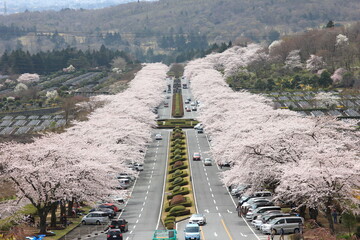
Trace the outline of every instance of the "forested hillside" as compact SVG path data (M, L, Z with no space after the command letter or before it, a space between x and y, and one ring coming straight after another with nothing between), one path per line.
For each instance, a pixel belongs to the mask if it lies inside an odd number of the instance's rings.
M187 43L187 49L206 49L208 43L225 42L239 38L248 38L253 41L259 42L264 41L270 42L277 39L282 35L300 31L310 28L318 28L326 24L329 20L333 20L336 24L344 24L355 21L360 20L360 2L356 0L326 0L322 1L312 0L236 0L161 0L157 2L146 2L123 4L113 7L96 10L77 10L65 9L61 11L29 12L0 17L1 23L6 26L19 27L22 33L17 34L11 39L5 39L0 42L0 51L22 48L31 52L45 51L53 48L60 49L69 45L83 49L92 48L98 48L103 44L111 48L121 49L135 53L139 59L152 60L153 53L169 53L177 50ZM36 29L34 32L28 32L24 37L24 31L29 29Z

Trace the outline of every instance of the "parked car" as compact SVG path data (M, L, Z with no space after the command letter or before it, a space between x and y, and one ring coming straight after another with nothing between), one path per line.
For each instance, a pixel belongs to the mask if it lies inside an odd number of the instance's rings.
M246 217L247 220L251 220L255 210L260 207L270 206L274 206L275 205L271 202L260 202L258 203L254 203L249 207L247 212ZM280 211L280 208L279 209Z
M203 133L203 128L198 128L197 131L197 133Z
M200 161L201 160L201 156L200 153L196 152L195 152L193 156L193 157L194 162L196 160Z
M165 102L164 105L164 107L169 107L169 103L167 102Z
M119 229L123 232L127 232L128 230L128 222L124 219L119 219L115 220L112 220L111 223L110 223L108 228L111 229Z
M118 189L129 189L127 188L131 187L131 180L127 178L119 178L118 181L119 182Z
M192 109L192 111L197 111L197 107L195 106L193 106Z
M194 128L194 129L203 128L203 124L201 123L199 123L195 125Z
M161 134L159 133L155 135L155 140L162 140L163 138Z
M230 167L234 164L230 161L225 161L227 160L223 161L218 164L220 168L225 167Z
M143 171L144 169L143 164L137 163L134 164L134 169L138 171Z
M268 199L264 198L259 197L261 198L252 198L250 199L246 202L241 205L242 208L249 208L252 204L257 203L261 203L272 202Z
M212 160L209 158L205 158L204 161L204 166L212 166Z
M204 215L202 214L192 214L189 220L189 223L194 223L200 225L205 225L206 223L206 219Z
M240 206L244 203L248 201L249 199L254 198L265 198L271 200L272 198L272 193L268 191L258 191L260 192L256 192L250 195L245 195L241 196L241 198L239 200L239 204Z
M123 238L122 231L119 229L109 229L107 232L107 240L123 240Z
M124 173L120 173L117 175L117 179L127 178L128 179L132 181L133 181L137 178L135 176L129 173L128 173L122 172ZM131 165L131 169L134 170L134 163L133 165L132 163L128 165L130 169L130 165Z
M261 213L272 210L276 210L281 211L281 207L279 206L265 206L261 207L256 208L258 209L253 210L251 215L250 218L251 221L257 218ZM247 220L248 219L248 215L246 215Z
M276 234L280 233L281 227L284 231L284 233L299 233L300 231L300 225L304 225L304 219L301 217L292 216L289 216L285 217L281 217L272 219L269 223L263 224L261 227L261 231L265 234L270 234L272 230L275 231L275 235Z
M255 219L252 221L252 225L259 230L261 230L260 229L262 225L267 223L273 219L279 217L289 216L291 215L287 213L283 213L278 211L268 211L262 214L262 215L257 217L257 219Z
M231 193L232 197L233 196L239 197L242 193L243 194L246 189L250 187L250 185L245 184L241 184L239 185L234 188L232 188Z
M186 112L191 112L191 108L187 106L185 108Z
M189 104L190 102L187 98L184 102L185 104Z
M113 218L116 214L114 210L110 208L101 208L97 207L92 209L88 212L102 212L106 213L109 218Z
M184 231L185 239L186 240L200 240L200 228L198 224L194 224L188 223L190 224L187 224Z
M196 103L195 102L191 102L190 105L192 106L196 106Z
M121 211L120 210L115 204L111 203L101 203L103 204L96 206L99 208L109 208L113 210L115 212Z
M98 211L94 211L96 212L92 212L83 217L81 222L83 225L90 224L98 224L96 225L106 224L109 220L108 214L104 212Z

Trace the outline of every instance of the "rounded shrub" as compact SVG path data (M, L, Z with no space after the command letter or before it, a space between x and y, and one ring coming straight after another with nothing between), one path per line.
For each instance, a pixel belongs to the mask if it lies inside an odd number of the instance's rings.
M177 170L173 173L173 177L175 177L179 176L184 172L181 170Z
M177 205L179 206L175 206L171 208L169 212L172 213L179 211L182 211L186 209L186 207L185 206Z
M181 161L176 161L173 166L173 168L176 168L184 165L185 164Z
M165 221L164 219L165 223L167 221L175 221L176 218L173 216L166 216Z
M177 192L181 190L181 186L177 186L173 188L173 192Z
M174 156L179 155L181 155L182 152L181 149L176 149L174 152Z
M175 160L173 161L178 161L182 159L182 157L179 153L178 155L175 155L173 159Z
M170 223L165 224L166 229L170 230L175 229L175 223L174 222L170 222Z
M174 196L173 196L170 202L170 206L172 206L180 204L184 202L186 202L186 200L184 196L180 195L176 195Z
M177 177L173 182L173 184L177 184L183 181L183 178L181 177Z

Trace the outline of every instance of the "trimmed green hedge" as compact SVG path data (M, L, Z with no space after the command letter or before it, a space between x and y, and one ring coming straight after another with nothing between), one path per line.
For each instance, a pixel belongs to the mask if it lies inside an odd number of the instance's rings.
M165 211L168 212L173 208L179 206L187 207L191 207L192 205L192 201L187 197L185 197L186 201L182 203L171 206L169 202L166 202L165 207Z
M177 170L187 169L188 167L188 165L186 164L183 165L176 168L172 168L171 171L170 169L168 173L171 174L175 172Z
M169 187L169 190L172 190L174 187L179 186L183 186L188 184L190 182L184 179L183 179L179 182L175 183L171 183Z
M190 209L186 209L184 210L176 211L169 213L169 216L175 216L175 217L179 216L190 215Z
M181 173L179 174L175 174L174 172L168 180L168 182L173 182L177 177L181 177L183 178L188 176L188 173L185 171L181 171Z

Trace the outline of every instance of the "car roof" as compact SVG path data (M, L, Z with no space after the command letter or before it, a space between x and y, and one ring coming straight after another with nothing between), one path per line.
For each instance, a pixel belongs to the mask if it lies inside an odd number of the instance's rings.
M106 215L106 212L102 211L95 211L90 213L93 213L91 214L96 213L105 213Z
M188 227L199 227L199 225L195 223L189 223L185 226Z
M191 218L192 217L203 217L203 214L198 213L196 214L192 214Z

